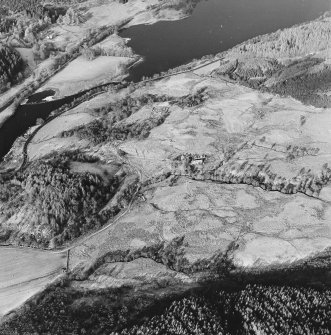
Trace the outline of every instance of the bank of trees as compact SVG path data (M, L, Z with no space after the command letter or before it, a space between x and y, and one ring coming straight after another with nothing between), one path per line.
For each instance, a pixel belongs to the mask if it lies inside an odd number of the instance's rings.
M293 27L277 31L271 34L263 35L255 37L236 46L231 52L252 57L275 59L280 59L290 57L301 57L317 51L328 49L328 37L330 33L330 19L326 18L322 18Z
M140 325L135 325L120 332L113 332L112 335L130 335L147 334L151 335L166 334L180 335L203 334L213 335L226 334L230 335L258 334L275 335L328 334L331 327L331 291L319 291L308 288L301 288L282 286L247 285L243 290L231 293L224 291L219 292L215 297L202 296L198 297L188 297L175 301L160 314L156 315Z
M160 95L146 94L136 98L127 97L109 105L100 108L94 111L102 116L90 123L62 133L63 138L75 135L82 139L86 139L96 144L117 140L123 141L134 138L140 140L147 137L152 129L162 124L170 113L170 106L159 108L151 106L152 111L151 116L140 121L130 122L124 120L139 110L144 105L167 101L171 105L176 104L182 108L198 106L205 100L206 96L205 90L203 88L194 94L190 94L182 97L173 97L165 95Z
M32 49L35 61L38 61L47 59L54 48L53 43L49 42L43 42L41 43L35 42Z
M21 188L19 182L17 183L16 184L15 180L11 180L9 176L0 176L0 202L6 203L7 202L13 197L14 197Z
M70 25L77 25L83 22L83 17L75 10L71 7L66 11L67 12L63 15L60 15L57 20L57 23L61 24Z
M9 88L12 84L18 80L21 75L19 75L23 67L23 61L20 55L14 48L4 45L0 46L0 93L4 91Z
M135 137L142 138L146 132L150 131L155 124L155 123L163 122L162 115L155 121L130 124L120 123L124 120L140 109L144 105L155 102L163 101L167 101L170 97L147 94L136 98L127 97L116 102L100 108L95 111L97 113L103 116L88 124L62 133L62 136L66 137L75 135L82 139L87 139L96 144L113 140L123 140Z
M15 18L9 18L11 17L2 16L0 13L0 32L3 33L7 33L13 30L13 29L16 25L17 21Z
M203 297L190 297L175 301L160 315L155 316L141 325L135 325L128 329L123 330L120 332L114 332L110 335L137 335L142 334L157 335L161 334L168 335L217 335L230 334L224 328L216 307L211 305Z
M94 335L108 334L114 329L122 328L128 322L134 319L141 310L153 300L153 297L141 297L127 296L133 293L130 289L126 288L85 291L77 290L65 286L65 284L50 288L37 299L27 311L0 325L0 334L13 334L17 335L34 334L49 334L56 335L71 334Z
M232 79L252 88L278 94L284 96L291 96L305 104L309 104L319 108L327 108L331 106L331 99L327 92L330 88L331 76L331 69L329 65L323 63L323 59L310 56L305 56L314 52L327 49L330 21L329 19L321 19L316 21L307 23L300 26L273 33L273 34L256 37L232 49L226 53L226 57L235 61L228 61L222 62L220 67L214 73L214 75L225 75ZM288 56L292 61L285 65L277 60ZM241 61L237 60L239 53L244 57ZM265 85L271 77L271 85Z
M66 9L61 7L57 7L50 5L44 5L44 1L40 0L0 0L0 6L11 11L15 13L22 13L28 17L28 18L43 19L47 17L51 19L53 24L59 16L65 14ZM67 0L68 6L73 0Z
M38 298L38 302L30 303L30 308L20 315L15 316L0 326L1 334L73 334L150 335L256 335L260 334L273 335L292 335L313 334L328 335L331 327L331 291L289 286L249 285L240 288L229 290L220 290L208 289L193 293L188 292L176 298L172 297L157 300L158 292L157 286L147 291L134 291L130 288L82 291L76 290L66 285L50 288Z
M91 141L96 144L104 142L119 141L123 141L132 139L136 139L140 140L146 138L149 134L152 129L158 126L163 123L169 114L169 109L164 109L163 112L153 117L148 118L143 120L139 122L134 122L130 123L124 122L113 124L106 119L96 120L87 126L84 126L76 130L76 134L79 138L83 139L87 139Z
M41 5L42 1L40 0L0 0L0 6L3 7L7 8L14 12L22 12L24 11L32 15L38 15L42 14L42 7Z
M99 42L107 36L113 33L117 28L116 26L111 26L109 27L103 27L96 29L91 30L76 46L71 46L66 48L66 52L60 53L51 59L48 66L44 68L36 75L34 75L34 81L28 85L26 85L17 93L14 101L10 108L14 110L18 107L21 102L30 95L36 90L48 79L53 75L64 67L70 61L74 59L80 55L79 50L81 46L85 44L90 47L94 44ZM125 20L120 24L125 24L126 22Z
M116 45L111 48L106 48L99 46L93 47L89 47L85 44L80 48L80 52L83 57L88 60L92 60L99 56L105 56L126 57L133 57L134 55L133 50L125 45Z
M92 160L81 155L65 153L57 156L32 162L24 171L17 173L12 179L2 181L0 196L1 203L1 212L11 224L11 239L23 244L48 247L54 247L79 236L92 229L96 229L115 213L108 212L108 217L100 217L99 210L109 201L116 191L119 183L116 177L109 176L109 181L105 182L100 176L89 173L71 173L70 168L70 161L77 159L81 161ZM23 232L19 229L21 217L27 214L32 218L29 222L27 231Z
M120 262L131 262L137 259L142 258L151 259L160 264L162 264L171 269L180 272L191 273L192 267L185 257L184 247L186 243L183 236L175 238L169 242L162 241L153 245L147 246L134 250L119 250L111 251L98 258L92 263L88 267L84 267L84 269L75 271L75 273L71 277L80 281L85 280L92 274L96 272L105 264Z
M285 96L291 96L303 102L303 103L312 105L319 108L327 108L331 106L331 98L327 91L330 89L331 77L331 67L329 66L315 73L309 73L308 68L305 74L289 78L283 81L281 81L267 89L269 92L279 94Z

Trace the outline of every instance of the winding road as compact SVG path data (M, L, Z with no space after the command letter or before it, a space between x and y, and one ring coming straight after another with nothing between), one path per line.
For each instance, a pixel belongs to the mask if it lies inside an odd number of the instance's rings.
M92 232L74 241L69 245L63 248L54 250L48 249L40 249L29 247L17 247L11 246L13 252L19 254L23 253L26 257L19 257L19 262L24 262L24 266L19 267L18 281L15 285L9 278L0 291L0 300L9 299L7 303L0 307L0 315L21 304L32 295L36 293L49 283L56 277L62 273L61 269L65 268L66 259L65 254L69 255L69 251L74 249L100 233L104 232L130 212L142 185L143 178L143 172L136 166L134 166L124 157L117 152L118 159L134 174L138 176L138 180L135 190L127 207L125 208L105 225L97 231ZM16 170L9 173L11 175L25 168L29 164L28 149L29 145L36 135L45 125L66 112L76 107L82 103L106 92L109 86L119 86L126 87L131 83L117 82L113 82L103 85L102 89L94 87L87 91L83 96L58 110L53 111L54 115L50 116L44 123L37 128L29 135L24 144L22 150L22 162ZM185 70L175 73L167 74L154 78L146 79L142 81L144 83L151 82L198 70L220 61L222 58L218 58L194 68ZM44 271L44 267L36 266L36 270L32 270L29 264L31 263L29 256L37 253L38 257L46 258L49 269ZM2 257L2 261L5 262L13 257L9 256L7 257ZM12 270L3 271L4 276L11 274ZM1 250L8 250L8 246L0 246ZM9 262L8 269L13 269L13 265ZM8 299L8 294L12 296Z
M15 171L9 172L14 175L16 172L24 169L27 165L29 161L27 150L29 145L38 132L47 124L53 120L84 102L106 92L109 86L122 85L122 89L126 87L131 83L113 81L103 85L101 91L100 86L95 87L90 89L82 96L73 103L71 101L69 108L63 108L63 106L58 109L64 109L57 113L53 110L54 115L53 115L46 119L44 123L34 130L28 137L23 145L22 154L23 159L21 164ZM104 231L128 213L141 186L138 187L132 198L128 207L120 213L108 224L104 226L99 230L76 240L73 244L62 249L54 250L44 249L44 251L55 253L64 253L76 247L96 235ZM221 57L208 62L193 68L184 70L174 73L167 74L154 78L145 79L139 83L144 83L156 81L178 75L195 71L203 68L222 60L223 58ZM138 186L142 180L142 172L136 167L131 164L121 156L118 154L118 158L133 171L139 178ZM93 90L99 90L96 92L89 95Z
M86 235L74 241L68 246L58 250L38 249L29 247L1 246L1 257L0 262L2 271L0 275L1 279L0 292L0 315L18 306L31 296L35 294L39 291L55 277L61 273L65 263L65 254L69 251L85 243L85 242L98 234L103 232L120 220L130 212L140 190L143 179L143 172L138 167L134 166L124 157L118 154L118 159L134 174L138 176L138 181L128 206L99 230ZM120 85L124 88L132 83L117 82L113 81L106 84L100 89L100 87L95 87L85 92L81 97L60 109L53 111L53 115L46 119L44 123L31 132L24 143L22 150L22 160L20 166L15 170L3 173L0 172L0 177L3 175L10 176L24 169L29 164L28 147L38 132L47 124L56 118L86 101L106 92L109 86ZM219 62L222 58L217 58L193 68L186 69L175 73L164 74L157 77L144 79L139 83L145 83L152 82L186 73L193 72L208 66L211 64ZM40 84L42 84L51 78L55 74L63 69L76 55L74 55L65 62L54 72L45 77ZM15 97L11 97L0 106L0 112L10 106L14 101ZM25 85L19 93L28 92L29 85ZM16 264L13 260L13 254L17 257Z

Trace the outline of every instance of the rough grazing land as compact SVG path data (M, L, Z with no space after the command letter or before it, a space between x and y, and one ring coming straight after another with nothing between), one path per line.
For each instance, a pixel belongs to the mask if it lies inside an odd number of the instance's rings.
M17 331L20 335L24 330L45 333L52 324L54 315L61 320L54 333L58 334L74 332L92 334L117 332L121 334L160 333L157 323L165 322L174 334L199 334L200 325L209 334L244 334L248 330L253 334L328 334L330 315L329 271L331 238L331 165L331 142L329 126L331 121L329 74L329 45L324 41L330 30L330 18L326 17L307 24L251 40L222 55L223 59L199 69L105 93L53 120L39 131L26 150L32 164L11 178L0 180L5 190L0 193L1 239L23 244L44 245L50 248L71 245L68 276L25 305L25 311L15 314L2 325L0 332ZM230 289L211 298L207 293L197 299L192 290L211 284L200 284L208 278ZM73 206L66 212L66 204L47 200L57 198L63 193ZM52 152L54 148L66 152L59 161ZM37 225L24 219L32 212ZM100 19L102 10L89 9ZM31 196L24 191L25 184L33 191ZM308 283L317 289L296 286ZM260 281L262 286L245 284ZM77 202L79 198L84 199L82 207ZM50 171L56 171L56 178L52 178ZM37 168L38 175L32 172L31 167ZM165 303L154 310L160 300ZM270 282L281 286L269 286Z
M281 98L268 93L262 93L217 79L205 79L188 73L161 81L148 88L148 92L169 95L178 94L177 84L181 86L182 94L192 93L203 86L208 97L203 103L193 107L171 106L171 113L162 124L151 130L147 138L139 141L133 140L120 143L119 148L127 153L127 159L141 170L145 178L165 172L170 172L178 177L173 182L165 181L161 184L151 184L142 189L143 198L130 213L108 229L108 234L97 236L82 247L75 249L77 255L87 250L99 252L106 249L133 248L184 235L187 243L186 255L191 261L208 257L221 250L225 251L231 241L237 240L239 247L233 256L237 265L249 266L292 261L322 250L330 245L329 206L328 183L330 171L327 164L331 151L328 134L329 110L306 106L290 98ZM151 106L144 108L144 113L137 112L126 120L148 117L148 110L153 110ZM135 92L136 97L147 89L143 88ZM206 155L205 161L199 160L199 156ZM98 239L99 248L93 247Z

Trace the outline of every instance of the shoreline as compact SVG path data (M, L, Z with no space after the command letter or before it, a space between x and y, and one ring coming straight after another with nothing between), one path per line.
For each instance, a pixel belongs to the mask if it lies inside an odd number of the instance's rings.
M223 240L220 240L222 233L225 237L222 238L226 241L230 238L226 234L233 238L233 241L240 241L242 249L239 250L243 253L247 252L248 258L252 258L248 260L254 262L254 265L243 267L237 264L234 272L229 274L225 268L225 277L216 279L216 281L209 280L206 276L199 284L201 290L206 289L210 284L210 289L226 287L227 284L230 288L236 285L246 285L248 283L271 285L296 285L305 287L319 287L324 289L325 287L330 288L331 284L329 280L329 268L331 264L331 250L330 247L325 247L317 252L317 250L322 248L322 242L319 244L320 233L316 230L316 236L300 237L305 235L308 228L305 226L305 219L302 219L302 227L296 226L296 223L291 215L296 209L301 216L302 213L297 208L301 204L302 208L311 209L313 215L313 207L310 206L316 204L316 221L312 220L310 230L317 229L318 224L321 226L320 212L326 208L319 209L319 200L323 200L318 197L309 197L309 199L303 199L301 203L296 202L297 198L292 201L283 200L282 195L262 195L262 188L255 192L250 189L246 192L244 189L231 190L223 188L224 194L226 195L218 196L219 193L210 186L210 189L201 195L202 199L195 198L195 193L200 192L202 187L206 187L198 183L198 181L181 181L176 184L176 180L165 186L163 185L158 189L158 185L151 189L150 192L143 192L140 195L145 199L137 204L134 208L130 207L138 191L138 188L131 201L130 206L124 211L119 213L119 217L115 216L114 221L107 223L97 231L91 231L70 242L68 244L56 249L11 244L0 244L0 250L11 250L23 253L24 251L34 251L49 255L60 255L70 250L77 248L77 252L73 252L73 261L75 271L64 276L58 275L55 282L48 283L45 290L38 292L18 307L4 315L0 315L0 325L12 317L18 316L25 313L30 308L34 308L40 298L47 296L48 292L57 285L65 291L66 287L63 282L76 284L68 288L75 289L78 287L84 288L84 280L82 273L85 271L90 262L97 253L98 257L105 257L107 249L110 254L113 251L116 256L107 258L107 262L105 262L105 271L109 270L112 263L123 263L123 266L128 266L129 269L133 261L120 261L119 255L126 248L130 252L134 252L139 246L144 251L144 242L147 246L156 237L150 233L150 226L154 220L159 220L160 224L165 224L161 218L168 221L173 220L169 228L167 225L168 230L162 228L163 242L167 242L171 234L180 234L182 232L181 227L175 230L173 222L184 224L186 229L186 213L194 210L191 207L195 200L198 212L194 215L198 220L201 213L204 213L205 217L212 214L214 219L210 219L210 223L205 223L202 220L200 224L205 227L199 228L202 231L195 236L197 230L185 230L185 234L190 234L192 232L191 251L186 250L182 252L187 252L187 259L191 258L189 262L195 259L194 257L207 254L217 243L222 244L222 246L218 245L219 248L223 248ZM298 149L298 156L295 156L292 161L288 159L288 155L293 152L285 148L291 143L290 147L297 144L292 140L301 131L300 134L307 137L312 134L308 132L309 127L305 125L307 115L308 125L310 121L317 130L318 122L314 118L317 114L314 111L306 111L306 109L299 99L297 105L293 106L279 94L277 97L274 93L270 101L270 97L264 97L264 93L259 89L247 91L244 83L230 77L233 74L231 73L228 79L226 75L214 74L229 53L231 55L232 51L256 40L263 40L263 37L274 36L278 31L270 34L264 34L246 41L224 52L213 55L211 59L200 59L196 61L191 61L178 67L178 73L176 69L170 69L163 74L159 74L155 77L145 79L135 83L125 81L128 77L125 78L122 81L110 82L90 88L68 96L52 101L59 102L61 99L69 99L68 103L64 103L60 107L51 111L45 122L34 130L25 140L22 150L22 162L19 167L10 173L14 173L24 168L29 163L28 146L34 137L42 127L64 113L106 91L110 85L119 85L122 89L132 84L134 93L137 96L150 93L151 96L158 88L161 95L164 92L164 96L172 96L173 91L182 89L182 96L188 97L188 104L182 99L182 107L178 106L167 115L162 122L156 125L159 126L160 137L157 137L152 127L148 131L148 137L139 137L137 140L134 134L127 143L123 140L123 152L132 154L132 159L127 160L128 167L132 164L138 171L138 174L141 173L135 159L145 159L142 164L146 164L147 158L155 161L153 165L146 167L151 169L146 172L152 175L155 170L161 170L166 165L155 163L158 159L167 157L166 155L173 154L172 149L175 153L178 148L183 148L187 153L194 150L208 153L208 158L219 155L227 155L241 166L236 170L235 163L228 164L234 175L237 173L239 174L233 178L240 178L247 166L255 164L254 159L256 159L256 166L260 167L261 162L267 164L274 161L279 164L279 170L270 170L270 178L277 178L272 173L276 171L280 173L280 178L295 173L295 170L301 164L301 166L309 166L313 171L316 168L316 173L319 173L317 160L322 164L322 156L310 158L311 155L307 155L310 148L309 145L307 150L302 152ZM130 131L130 126L136 122L137 125L149 125L153 120L152 117L144 119L144 111L146 116L146 110L138 108L137 114L133 115L130 120L131 113L126 119L121 120L125 131ZM110 290L114 289L116 280L110 276L105 279L100 274L92 272L93 278L90 280L90 284L93 285L93 280L97 283L100 279L100 287L102 287L102 280L105 280L106 288ZM234 208L241 206L249 213L255 211L255 221L249 216L245 225L240 226L242 223L240 217L237 222L235 219L238 214ZM285 113L285 105L288 109L293 109L293 119L288 120L284 117L284 124L278 124L274 115L276 112L282 113L282 105ZM152 90L147 93L144 91L144 83L161 81L164 78L169 78L183 74L193 74L184 78L180 77L177 83L176 80L165 80L157 87L158 82L155 87L147 85ZM230 228L226 228L224 231L219 230L219 235L212 236L215 231L208 233L209 225L212 227L214 223L214 230L220 229L213 220L216 220L215 216L223 219L219 219L222 225L229 224L233 228L229 234ZM237 144L241 137L249 138L254 141L254 146L241 147L240 149L233 149L232 144ZM100 240L93 238L110 226L116 226L114 222L126 215L127 223L124 219L114 228L114 231L108 231L108 238L105 233L104 239L100 236ZM122 232L123 236L110 233L115 232L115 228L118 229L117 234L123 224L122 230L129 229L126 225L132 224L133 228L130 226L130 231L135 234L135 229L138 232L134 239L130 240L131 237L127 233ZM204 119L208 121L208 136L205 133L206 129L199 125L204 121L198 120L196 115L199 109L205 113ZM266 138L262 139L264 134L264 127L272 127L276 125L270 134L266 133L268 146L255 145L255 141L266 141ZM224 144L224 148L222 146L223 154L219 147L211 149L211 144L208 143L214 134L214 139L217 137L218 145L230 142L229 148ZM124 70L130 77L129 70L144 61L144 58L140 56ZM285 205L293 206L288 209L288 212L283 212L277 207L277 210L266 206L271 206L270 203L277 202L277 206ZM203 249L195 239L197 235L201 241L210 241L210 249L207 248L203 252L199 248ZM286 225L288 225L284 230L284 238L277 235L278 225L283 224L286 219ZM307 250L311 253L303 258L302 244L305 243L305 238L309 239ZM269 218L274 218L275 226L269 227L265 225L264 220L269 214ZM298 260L286 261L288 255L291 255L292 249L297 251ZM124 249L116 249L116 241L113 241L112 238L118 238L118 240L123 237L123 245L121 245ZM17 109L0 124L0 133L7 121L17 113ZM276 144L277 139L285 149L283 151L272 150ZM156 153L154 157L152 151L149 158L144 157L149 148L153 145ZM181 290L189 292L192 288L185 282L181 283ZM276 252L273 255L271 251L269 256L269 250L273 248L284 247L284 250L278 253ZM252 126L256 127L256 133L250 133L251 128L245 128L247 125L244 122L250 123L252 121ZM256 214L262 203L267 209L260 218L260 213ZM224 203L218 204L216 200L212 203L211 200L214 195L216 198L224 197ZM24 105L33 108L34 105L45 105L50 102L38 102ZM282 30L297 28L315 20L304 22ZM259 243L255 250L254 245L250 249L245 249L251 241ZM288 125L296 125L295 132L293 126L291 129L294 131L286 133ZM194 136L203 139L194 147ZM205 210L201 203L202 200L209 204L208 210ZM217 262L211 262L209 258L202 258L201 262L206 261L209 265ZM173 269L170 264L164 263L165 268L179 272ZM162 109L154 108L152 113L162 113ZM204 105L204 98L212 100L209 105ZM324 177L328 168L323 168L320 176ZM221 97L219 101L213 100L213 96L208 94L214 94L216 96ZM14 230L19 238L20 230L13 225ZM190 199L190 204L181 203L182 199ZM219 91L214 87L216 80L219 80ZM232 86L238 86L238 91L230 92ZM261 239L263 236L271 239L265 241L265 246ZM155 260L147 255L138 258ZM149 239L147 244L145 243L145 236L142 235L143 231ZM170 199L176 204L176 206L170 205L167 201ZM184 133L185 139L182 142L178 139ZM324 149L327 155L327 145L321 149L324 156ZM232 198L239 203L230 201L227 204L228 198ZM270 242L272 238L275 243L270 246L267 242ZM221 159L222 165L226 165L227 161ZM291 163L292 170L289 173L288 166ZM269 265L263 264L263 261L270 261ZM222 120L217 112L222 111ZM152 101L151 104L155 103L158 106L159 101ZM101 150L97 155L102 155L105 152ZM298 242L298 245L292 245L292 241ZM321 122L328 123L320 116ZM80 260L83 264L81 268L78 265ZM176 128L176 123L184 122ZM327 229L326 224L319 229ZM101 290L96 283L96 291ZM206 85L206 93L203 90L203 85ZM165 99L162 103L167 104L169 101ZM177 220L176 213L182 216ZM223 133L227 135L227 138L221 137ZM274 261L278 256L279 264ZM200 96L195 96L196 92L200 92ZM300 228L300 234L294 230ZM264 118L265 115L270 116L268 125L268 117ZM321 139L317 137L316 143L323 143L317 141ZM195 77L200 77L201 81L195 79ZM170 285L167 289L171 291L172 288ZM263 173L267 174L269 167ZM264 251L267 256L261 256ZM181 168L189 168L190 166L188 165ZM253 157L252 164L249 157ZM172 297L166 297L165 299L172 299ZM233 134L238 134L238 139ZM105 145L105 150L110 149ZM215 66L207 67L215 63ZM199 69L207 68L199 72ZM229 82L236 85L228 85ZM278 100L273 104L272 100ZM185 83L189 86L184 88ZM298 144L307 145L303 142ZM0 112L0 119L3 114ZM196 165L199 172L199 165ZM288 233L288 237L285 236L285 233ZM235 71L239 65L237 63ZM222 132L218 131L222 127ZM214 206L214 210L209 207ZM287 222L289 216L290 223ZM88 254L89 258L84 258ZM144 167L141 168L145 173ZM235 105L237 108L231 108ZM195 182L198 184L192 186ZM45 240L45 246L48 242ZM268 229L273 232L269 233ZM279 107L276 106L277 101ZM157 141L161 142L161 146ZM105 155L109 160L109 156ZM257 227L253 227L256 223ZM95 247L93 250L93 242ZM249 263L241 263L241 264L249 264ZM216 66L219 61L219 66ZM239 116L236 113L241 113ZM207 200L204 200L203 195ZM191 216L191 221L194 221ZM95 243L100 243L100 246ZM291 244L292 247L286 244ZM141 217L142 222L139 221ZM262 264L261 266L255 264ZM128 129L125 128L126 124ZM247 170L250 173L249 168ZM298 241L301 238L302 241Z

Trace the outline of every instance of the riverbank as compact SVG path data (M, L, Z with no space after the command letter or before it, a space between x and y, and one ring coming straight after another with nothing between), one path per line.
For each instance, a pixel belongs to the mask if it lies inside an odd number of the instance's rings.
M60 28L59 24L51 27L49 32L59 37L53 41L59 50L64 47L64 38L66 52L60 54L54 59L49 59L40 63L33 71L34 77L29 77L22 83L12 88L0 96L1 105L0 122L0 128L15 115L20 103L35 91L43 91L49 87L56 91L54 102L56 106L56 98L72 95L85 90L89 87L97 86L113 80L122 79L127 76L127 70L133 65L137 63L137 57L133 54L129 57L99 56L93 61L86 60L77 54L53 71L47 70L54 67L55 60L65 58L67 54L71 54L86 42L90 44L91 22L85 22L79 25L79 34L77 34L77 27L67 26L61 34L56 30ZM114 47L117 55L128 49L122 39L115 34L108 37L103 31L115 26L119 29L123 26L152 23L156 20L176 20L185 17L190 9L185 8L185 2L179 1L177 8L173 10L165 3L147 3L137 0L134 7L114 2L107 5L102 5L100 11L100 4L90 1L84 3L84 10L88 10L87 14L93 22L93 32L99 29L102 43L97 39L93 38L95 48L106 48L105 53L109 49L114 53ZM0 151L2 156L7 152L14 141L9 139L7 130L2 130L3 146ZM24 120L17 120L20 126L15 137L24 134L33 123L29 121L24 128ZM121 15L103 17L104 10L113 12L115 6ZM33 113L39 115L35 117L45 119L49 114L43 115L39 113ZM10 138L15 130L10 130ZM9 145L4 141L10 141ZM15 118L20 119L20 115ZM10 128L9 123L6 128ZM80 5L78 4L77 11Z
M111 319L114 314L134 316L124 327L128 327L136 321L137 311L150 318L144 307L169 297L175 288L179 295L195 286L204 275L214 271L217 276L239 280L242 284L281 285L287 293L288 285L305 286L303 295L307 296L306 286L323 290L329 279L331 234L330 225L330 168L331 146L328 126L330 122L330 108L307 105L284 94L278 95L249 87L239 75L243 73L237 54L254 48L254 40L245 44L247 50L235 49L221 55L196 61L156 78L129 85L124 84L115 91L95 90L96 98L92 93L61 110L31 135L25 145L22 171L10 178L1 180L0 223L3 240L13 232L13 238L22 243L47 243L56 248L67 242L71 249L69 273L61 284L52 286L31 300L0 332L14 331L20 327L26 332L35 327L42 333L57 317L60 334L70 331L94 333L94 327L104 333L123 330L113 328ZM26 277L28 267L22 254L14 270L23 269L18 285L22 285L25 299L27 291L37 292L45 287L43 279L50 280L61 270L56 268L36 276L36 286L23 286L32 279ZM110 169L114 166L125 166L125 181L121 173L108 186L118 185L119 196L101 191L102 181L108 182L120 169ZM90 212L92 225L81 225L88 216L80 217L82 205L95 204ZM109 219L108 211L116 202L125 209L115 220ZM78 215L62 218L69 212L66 201L59 209L65 196L71 201L67 194L78 200L69 207ZM317 52L321 60L327 64L327 45L320 42ZM47 259L56 252L42 251L50 267L60 264L64 259ZM320 64L304 59L305 70L315 72ZM258 39L260 47L270 51L270 41L266 36ZM98 219L102 217L103 228L94 232L98 220L92 221L94 214ZM7 262L4 282L10 283L10 267ZM273 44L282 39L282 31L271 37ZM295 55L288 55L289 62L303 62ZM276 76L283 76L290 68L284 66ZM246 56L255 58L255 63L263 56L250 54ZM248 296L255 298L257 294L240 285L249 292ZM223 58L232 53L238 52L231 60ZM302 34L311 32L304 23ZM322 27L324 37L324 22L310 27ZM23 302L14 295L13 304ZM95 315L94 322L89 323L89 315ZM227 286L220 280L219 290ZM76 315L88 315L83 321ZM298 55L305 58L307 49ZM330 89L325 84L324 91L329 94ZM12 293L9 283L4 289ZM262 304L270 300L262 296ZM316 261L312 255L322 255ZM274 293L276 307L278 293ZM32 315L38 315L36 324ZM310 310L304 305L300 305L306 311ZM301 72L294 71L297 78ZM141 325L138 316L137 327Z
M229 82L217 77L213 79L208 77L217 70L221 60L211 60L204 63L197 68L191 69L175 74L170 74L163 78L155 79L150 82L146 81L130 89L136 91L132 97L137 97L149 94L175 96L179 97L189 94L194 95L195 90L203 84L212 89L217 96L209 100L204 106L204 113L206 118L211 118L216 108L220 108L228 112L223 112L222 120L217 121L220 127L225 127L227 133L231 134L246 131L247 123L252 122L257 122L256 110L259 108L265 109L264 113L272 115L271 110L281 112L280 106L286 110L292 110L291 114L287 116L282 116L282 120L279 124L274 120L261 119L259 122L259 127L268 126L270 122L274 122L272 126L277 128L277 148L280 156L272 160L272 167L284 178L295 179L300 171L303 160L318 176L323 161L328 155L328 145L323 144L323 153L320 157L309 153L312 149L315 152L318 148L309 148L306 154L302 151L304 147L302 141L300 144L302 150L293 153L289 152L285 148L289 142L289 138L293 138L294 143L297 135L293 134L294 130L290 131L285 129L292 123L293 115L301 114L302 118L307 118L312 113L312 109L290 99L276 98L268 94L259 94ZM120 148L129 155L133 165L137 165L145 170L149 174L155 174L157 170L166 170L170 162L168 156L170 152L174 156L184 150L189 152L198 150L199 153L219 154L219 151L213 147L214 137L218 138L217 127L210 128L206 134L204 122L198 121L193 118L195 121L183 118L181 122L183 123L172 137L172 141L168 138L173 129L177 129L177 124L172 121L169 129L167 122L157 128L157 132L152 131L148 138L142 142L128 141L121 144ZM288 256L291 260L298 252L298 247L291 246L286 239L282 240L276 240L271 236L260 237L247 234L247 247L250 248L253 254L252 258L243 259L239 258L238 262L253 264L259 259L259 255L263 253L266 257L266 262L269 257L275 261L279 256L278 253L272 254L276 250L287 250ZM251 133L246 133L246 138L249 134L252 138L252 142L241 148L238 158L244 162L247 159L252 155L262 163L264 160L262 156L265 151L272 150L272 145L268 142L272 141L272 136L266 144L259 139L254 143L255 134L256 130L251 130ZM57 131L51 137L55 136L55 138L39 138L40 145L35 146L42 155L49 154L57 143L64 141L70 145L75 145L76 142L74 137L61 139L57 130L65 125L61 123L61 119L57 119L53 124L57 126L48 125L45 129L50 126L50 133L55 130ZM319 134L315 133L311 127L321 127L319 119L327 117L327 112L316 108L314 110L315 118L310 117L310 121L298 128L298 135L304 132L309 140L309 147L313 143L319 143L324 140L322 128ZM131 117L126 121L129 126L131 122L145 122L149 117L148 109L142 109L138 119ZM188 121L188 128L192 127L193 133L197 132L201 137L196 139L195 136L186 133L182 128ZM293 163L286 158L290 154L297 158L293 155L299 155L297 168L293 168ZM318 233L316 244L320 248L328 244L328 239L321 239ZM240 108L238 112L232 105L239 95L241 102ZM269 253L266 249L271 242L276 245L284 245L284 248L273 248ZM229 90L228 99L218 96L218 91ZM257 240L260 241L262 246L256 257L255 254ZM245 110L245 119L239 119L238 114L241 110ZM327 186L320 195L323 195L322 200L327 200ZM83 140L83 147L93 146L87 137L85 143ZM74 122L66 125L68 131L76 126ZM293 235L293 240L300 245L297 233ZM177 112L177 117L186 115L186 111ZM305 201L304 197L299 199L296 195L295 202ZM99 99L95 107L99 108L103 105ZM147 159L151 161L143 167L142 162ZM252 204L253 208L259 208L255 200ZM95 152L101 151L108 151L97 147ZM182 193L181 186L178 189L178 197ZM111 105L110 101L104 101L105 106ZM236 138L239 147L241 137ZM93 110L94 100L89 107ZM251 111L246 110L249 106L253 106ZM248 189L242 192L247 193L251 195ZM226 178L235 178L226 174ZM259 196L255 193L254 196L257 200ZM302 237L308 238L308 236L299 234ZM78 114L80 110L79 106L76 110ZM224 139L219 139L220 143L223 143ZM274 198L275 202L282 200ZM125 89L121 94L126 95ZM109 155L105 152L101 156ZM314 165L313 162L310 157L314 157ZM107 100L107 94L103 97ZM237 227L233 233L237 233ZM217 113L214 118L218 119ZM282 214L278 219L281 221ZM256 232L261 231L259 227ZM85 108L82 106L81 112ZM297 203L292 205L297 207ZM288 217L288 213L283 215ZM304 175L299 178L307 177ZM210 190L211 194L215 191ZM158 163L163 161L167 163ZM317 194L315 198L319 199ZM155 108L159 105L156 103ZM88 127L84 120L84 124ZM310 127L306 126L310 123ZM282 157L283 153L286 157ZM308 191L313 193L316 191ZM150 210L146 208L147 212ZM293 144L294 147L298 146Z
M158 20L176 20L184 17L188 14L180 3L178 8L174 10L168 8L168 4L162 3L152 0L146 1L136 0L133 7L126 4L120 4L114 1L106 5L100 5L97 1L89 0L82 5L78 4L72 8L78 11L83 7L89 20L77 25L64 25L56 24L51 26L48 30L48 35L58 36L52 41L55 48L59 50L68 50L65 52L60 52L59 56L54 58L60 58L70 51L70 53L80 47L85 41L89 42L88 36L91 30L102 30L106 27L117 26L120 30L122 25L146 24L154 22ZM31 76L22 83L11 88L5 93L0 95L0 127L14 114L18 104L13 104L15 99L20 102L36 90L46 81L67 66L70 62L65 62L58 70L42 79L38 85L35 85L37 79L54 66L55 60L49 58L39 64L33 71L34 77ZM109 75L119 74L118 63L110 69L108 63L113 61L110 56L106 69L109 73L104 76L101 81L105 79L109 81ZM80 90L86 89L86 83L80 83L78 88L70 93L74 94ZM90 81L90 77L84 77L79 79ZM104 16L104 12L111 13L117 14ZM100 79L94 85L100 84ZM126 65L132 61L125 61ZM100 59L96 62L100 62Z

